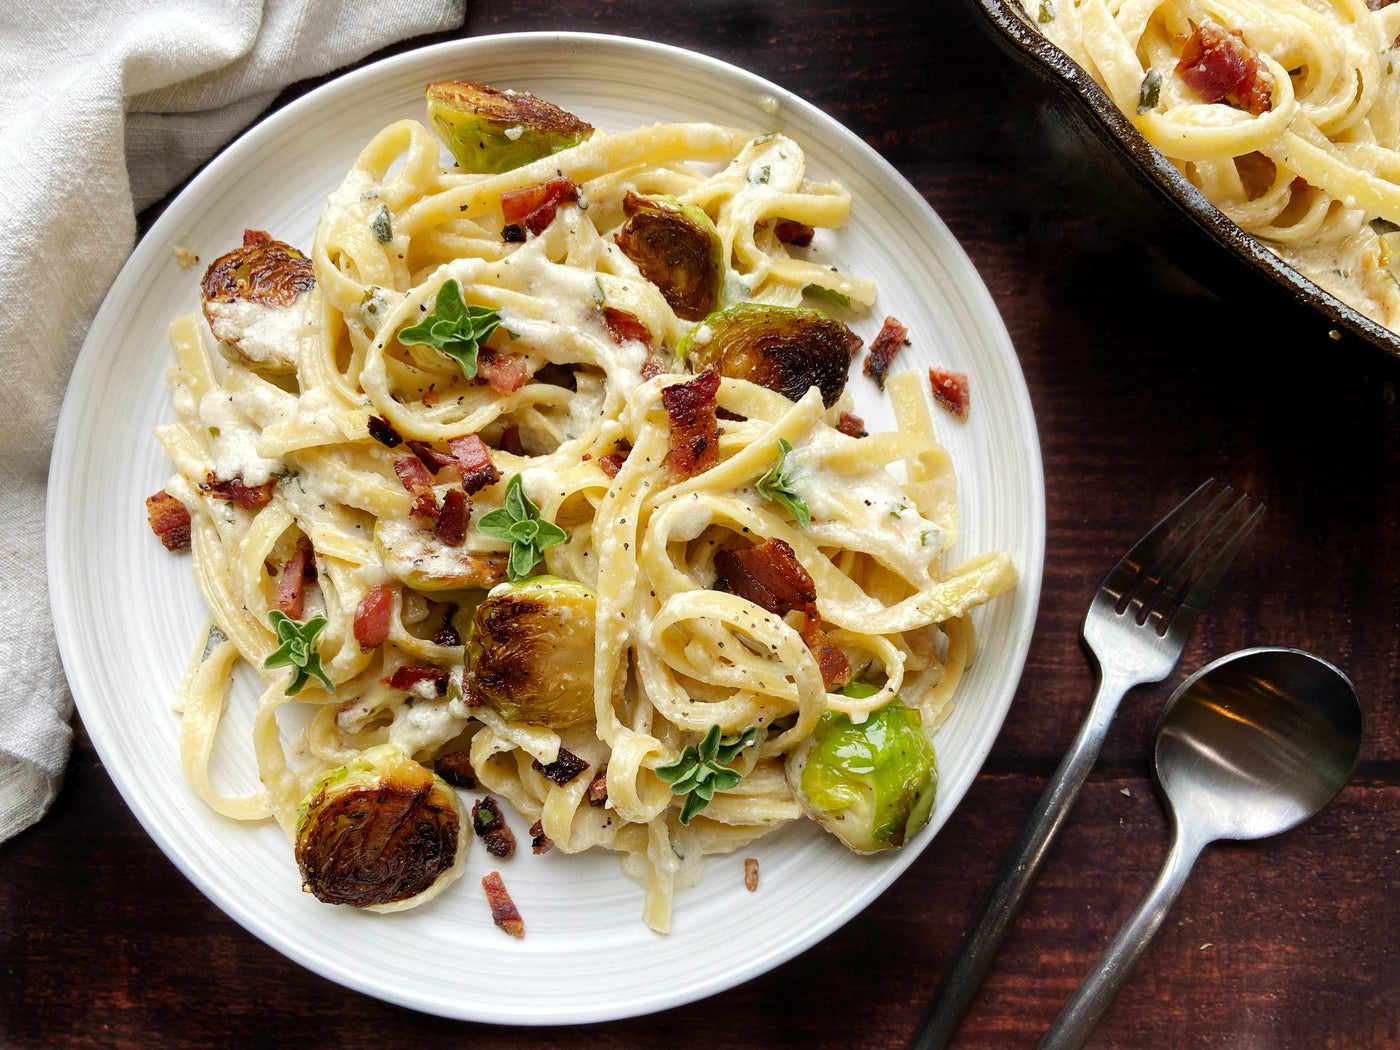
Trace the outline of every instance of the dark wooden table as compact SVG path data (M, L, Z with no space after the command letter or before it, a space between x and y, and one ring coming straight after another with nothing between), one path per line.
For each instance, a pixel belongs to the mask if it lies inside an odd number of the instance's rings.
M1203 619L1172 678L1129 697L1067 829L958 1039L967 1050L1032 1047L1157 871L1168 846L1168 829L1147 770L1150 731L1164 699L1189 670L1239 647L1261 644L1301 645L1341 665L1360 689L1369 725L1359 768L1335 804L1310 824L1266 844L1213 846L1092 1042L1093 1047L1351 1050L1400 1046L1400 717L1396 706L1400 602L1400 437L1393 363L1363 349L1331 345L1246 296L1208 294L1143 236L1137 206L1123 207L1113 172L1077 160L1042 87L991 45L961 0L874 5L796 0L593 0L568 6L536 0L471 0L463 35L566 28L652 38L722 57L796 91L853 129L898 167L953 229L991 290L1019 353L1037 416L1046 474L1048 542L1038 625L1012 714L983 771L939 838L899 882L842 930L779 969L720 996L654 1016L572 1029L497 1029L422 1016L346 990L300 968L237 927L176 872L127 811L80 726L65 788L48 818L0 847L0 1045L6 1048L267 1046L490 1047L903 1047L912 1034L968 920L1077 727L1093 683L1077 631L1099 576L1154 519L1207 475L1225 477L1267 501L1270 511Z

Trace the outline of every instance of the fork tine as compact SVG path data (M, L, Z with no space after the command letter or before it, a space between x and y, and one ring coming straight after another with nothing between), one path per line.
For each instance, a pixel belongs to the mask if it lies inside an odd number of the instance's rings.
M1202 515L1183 538L1182 546L1187 551L1177 562L1163 565L1152 587L1140 589L1132 604L1134 617L1140 625L1151 619L1154 627L1160 629L1175 607L1176 599L1213 553L1228 529L1232 528L1242 509L1247 510L1250 500L1246 493L1242 493L1212 522L1210 514L1215 508ZM1221 495L1226 497L1233 491L1227 487Z
M1189 631L1209 600L1216 586L1243 543L1263 515L1266 507L1260 502L1235 531L1220 547L1206 564L1175 612L1170 615L1165 627L1165 633L1174 638L1183 637ZM1241 506L1246 497L1242 497L1237 506ZM1235 513L1235 507L1231 508L1231 518Z
M1121 608L1137 589L1137 584L1147 566L1155 567L1180 547L1181 539L1171 544L1170 539L1179 526L1190 518L1205 501L1207 515L1222 496L1217 495L1214 500L1208 500L1208 493L1217 484L1213 478L1203 483L1136 543L1110 571L1099 588L1100 593L1105 593L1113 599L1114 605Z

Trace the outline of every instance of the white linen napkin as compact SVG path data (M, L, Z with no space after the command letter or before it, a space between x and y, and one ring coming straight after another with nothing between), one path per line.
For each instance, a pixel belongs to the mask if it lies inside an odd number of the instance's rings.
M347 4L334 0L54 0L44 4L6 4L0 14L0 737L0 842L42 817L58 790L70 747L72 702L58 659L49 609L44 558L44 493L57 414L76 354L103 296L135 243L136 212L160 198L254 120L289 83L332 71L400 39L461 26L466 0L413 0Z

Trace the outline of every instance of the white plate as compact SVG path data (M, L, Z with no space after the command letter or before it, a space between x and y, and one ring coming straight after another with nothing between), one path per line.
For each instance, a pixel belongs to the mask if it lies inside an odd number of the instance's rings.
M47 533L51 597L60 650L83 722L118 790L163 851L218 906L266 943L333 981L405 1006L450 1017L517 1025L586 1022L648 1013L724 990L784 962L848 921L910 865L969 787L1006 716L1028 648L1039 592L1044 536L1043 480L1031 406L1013 348L990 297L955 240L919 195L870 148L809 104L764 80L715 60L654 43L579 34L528 34L460 40L391 58L326 84L266 119L210 163L155 223L119 275L92 326L66 395L51 466ZM704 120L790 134L808 150L812 174L839 179L854 192L850 224L832 242L837 263L880 281L877 311L857 328L868 340L886 312L900 317L913 335L897 366L944 365L970 373L973 411L965 424L941 413L936 425L960 472L964 553L1008 549L1022 576L1017 590L978 612L981 656L962 684L955 712L937 736L942 783L931 827L900 853L876 858L855 857L813 825L790 826L744 852L761 860L759 890L744 890L741 856L713 859L702 882L678 898L670 935L654 935L641 922L642 894L611 854L534 857L527 848L501 863L476 846L463 881L429 906L400 915L370 915L320 904L301 891L290 848L274 824L240 825L213 814L187 789L177 757L178 720L168 702L206 614L185 555L167 554L146 526L143 498L161 488L172 469L150 430L172 416L163 374L172 359L165 331L171 320L195 307L203 264L239 243L246 226L309 248L320 206L373 133L396 118L423 118L422 85L452 76L534 91L610 131L662 120ZM247 784L253 684L243 680L232 691L224 751L214 769L217 784ZM492 926L479 877L498 866L525 919L527 935L517 942ZM893 421L874 384L856 374L851 383L868 426L887 430ZM198 253L202 266L182 270L171 251L176 244Z

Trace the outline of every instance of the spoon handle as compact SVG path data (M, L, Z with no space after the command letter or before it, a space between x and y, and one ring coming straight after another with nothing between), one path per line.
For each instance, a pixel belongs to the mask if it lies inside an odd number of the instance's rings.
M1040 1044L1038 1050L1075 1050L1083 1046L1125 982L1179 894L1205 842L1185 835L1178 825L1170 853L1154 884L1066 1004Z

